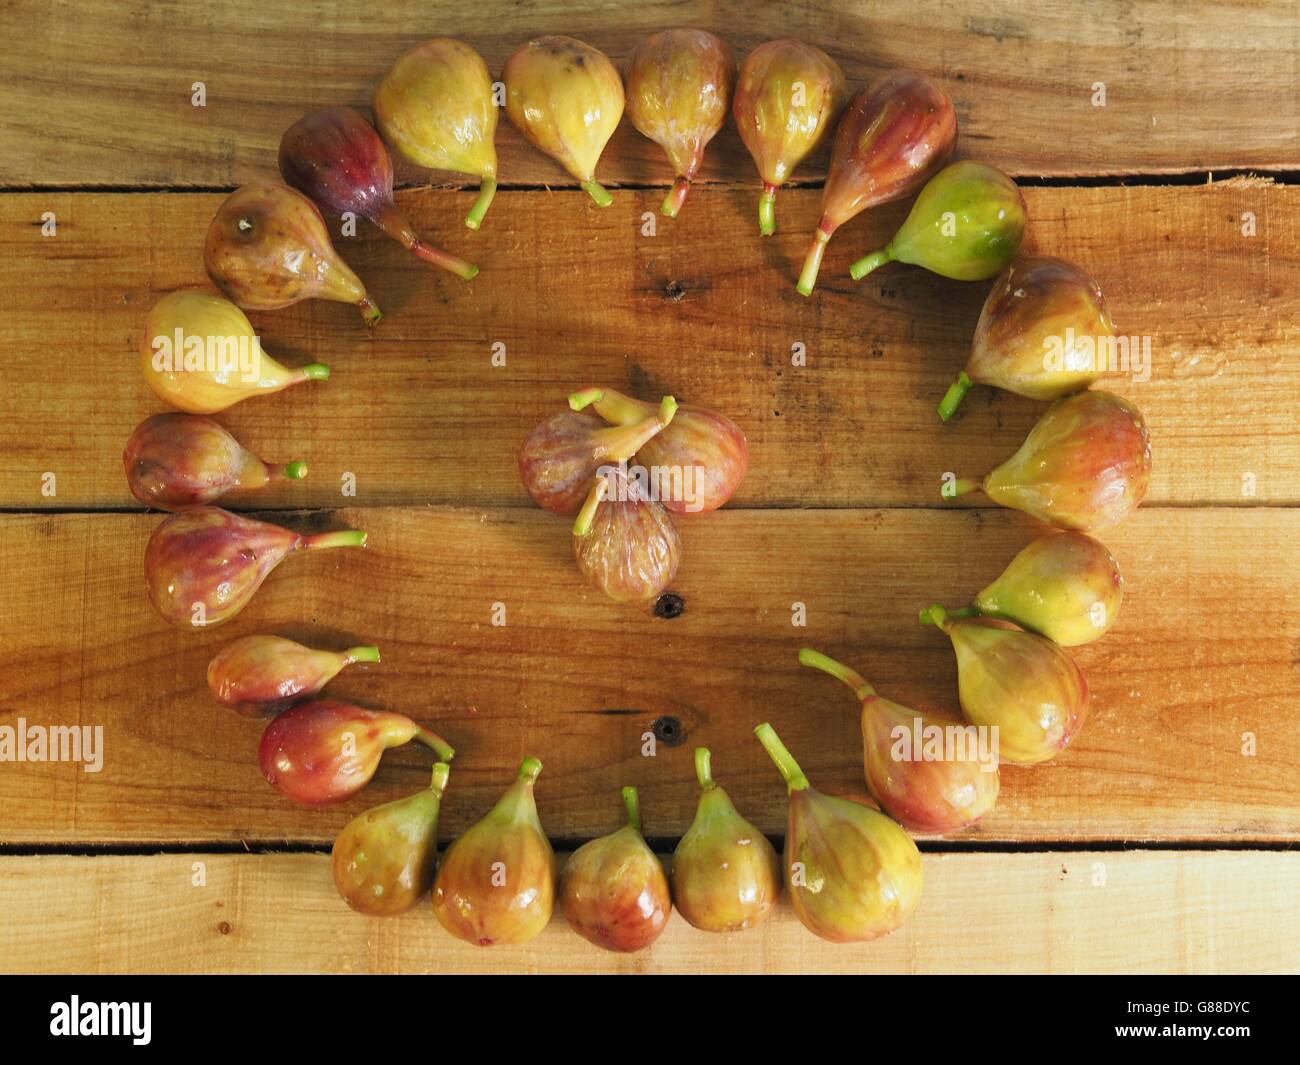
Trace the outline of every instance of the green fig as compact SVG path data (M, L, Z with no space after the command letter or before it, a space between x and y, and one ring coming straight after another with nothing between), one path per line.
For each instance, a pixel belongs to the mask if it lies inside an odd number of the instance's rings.
M921 894L922 870L919 851L909 835L886 815L861 803L817 793L773 729L764 722L754 732L786 781L789 793L788 825L783 861L793 909L803 924L813 933L832 942L860 942L875 939L898 928L913 912Z
M457 839L443 855L432 890L433 911L443 927L458 938L475 945L520 944L532 939L544 929L551 918L555 895L554 854L538 818L533 785L543 765L531 756L522 762L517 779L489 813Z
M775 850L765 836L739 814L726 791L712 780L709 749L699 747L695 752L696 773L702 789L694 820L673 854L670 871L672 894L678 910L693 927L709 932L732 932L751 928L762 922L774 907L781 892L781 863Z
M409 910L431 887L437 862L437 828L442 796L448 779L449 766L441 761L433 766L431 786L416 794L365 811L350 822L337 837L332 850L332 874L341 897L356 911L372 916L393 916Z
M1086 677L1070 655L1045 637L981 619L954 619L937 603L921 612L921 621L935 625L949 636L957 657L959 697L964 713L972 724L997 729L997 746L1001 761L1024 765L1046 762L1061 752L1081 728L1087 717L1089 692Z
M945 277L968 282L994 277L1011 262L1020 247L1026 224L1026 210L1020 190L1008 176L989 165L963 160L945 167L924 186L903 224L888 245L855 261L849 272L856 281L882 265L895 260L919 266Z
M1131 403L1113 394L1098 390L1088 390L1056 401L1039 419L1017 452L980 481L961 478L945 480L942 490L944 498L954 498L979 489L994 503L1018 510L1063 529L1086 530L1118 524L1143 502L1149 486L1151 466L1150 436L1142 415Z

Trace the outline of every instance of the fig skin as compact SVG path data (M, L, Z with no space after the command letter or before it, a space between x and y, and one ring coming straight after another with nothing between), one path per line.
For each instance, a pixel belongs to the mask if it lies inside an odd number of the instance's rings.
M638 483L618 471L597 480L575 522L573 540L574 553L579 570L590 584L616 602L625 604L645 602L659 596L674 579L680 560L680 538L669 513L661 504L648 498Z
M319 362L294 370L284 367L263 350L250 322L234 303L213 293L195 290L180 290L161 297L149 311L139 345L140 365L147 384L161 400L182 411L198 414L214 414L252 396L274 393L309 380L326 380L330 369ZM176 352L175 338L179 333L185 348L195 339L205 347L205 353ZM248 358L247 366L241 364L241 346Z
M250 635L229 643L211 659L207 671L208 688L219 703L247 717L272 717L296 703L312 698L346 666L360 662L379 662L378 648L371 646L358 646L343 652L315 650L284 638L267 635Z
M660 207L666 217L677 217L701 165L707 145L723 127L730 107L735 80L735 63L725 43L706 30L674 28L648 37L637 45L630 58L626 82L627 114L636 129L663 149L674 168L676 181Z
M456 937L474 945L521 944L537 936L551 920L555 898L554 854L538 818L534 795L534 783L543 766L536 758L525 758L517 779L493 809L450 846L440 862L432 892L433 911L444 928Z
M669 884L659 860L642 836L636 788L622 789L629 819L628 824L614 833L585 843L570 855L561 874L560 891L562 910L570 926L590 943L607 950L630 954L648 947L661 935L672 911Z
M712 781L709 750L702 747L695 751L696 771L702 790L693 822L674 852L669 875L673 898L678 912L695 928L711 932L733 932L755 927L768 917L781 892L781 862L769 840L739 814L725 790Z

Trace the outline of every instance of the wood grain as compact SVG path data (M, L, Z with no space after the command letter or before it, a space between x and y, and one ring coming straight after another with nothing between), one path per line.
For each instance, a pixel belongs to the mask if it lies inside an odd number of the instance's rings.
M819 941L800 925L786 902L759 928L727 937L698 932L676 914L651 949L629 956L605 953L576 936L557 913L543 934L524 946L483 949L464 944L442 930L424 902L400 918L370 919L349 911L335 893L326 855L169 855L122 857L0 857L0 906L23 919L0 922L0 955L22 973L626 973L1169 973L1297 973L1300 929L1277 916L1290 911L1300 887L1300 854L1248 852L1078 853L1066 854L926 854L923 897L911 922L881 941L839 946Z
M334 0L280 6L241 0L214 6L183 4L85 4L64 0L22 0L6 5L0 28L6 123L0 134L0 184L23 185L234 186L271 167L282 130L309 109L338 104L368 106L373 86L398 54L435 34L460 36L479 49L495 73L515 48L541 33L572 33L605 50L621 68L638 39L668 26L693 24L719 32L741 58L764 40L793 35L825 48L841 63L854 89L893 66L913 66L937 77L956 103L964 151L1017 174L1080 175L1168 172L1232 167L1293 168L1300 164L1300 100L1294 90L1300 25L1288 4L1047 0L1028 11L996 1L830 0L813 4L753 4L738 0L683 4L659 0L630 4L542 2L440 9L431 20L428 5L410 0L363 6ZM598 175L608 183L670 181L661 152L624 122L605 152ZM573 185L561 168L527 145L506 120L498 133L503 181ZM752 182L755 170L730 123L709 151L704 178ZM206 84L206 107L190 104L195 82ZM816 179L823 164L815 161L797 176ZM1105 106L1094 106L1097 82L1106 85Z
M902 703L956 710L954 656L943 637L916 621L916 610L936 600L958 606L993 577L1034 533L1027 520L1001 512L739 510L683 521L682 616L669 621L607 602L579 582L564 521L534 510L376 509L286 516L299 528L365 527L371 547L289 559L232 624L202 633L172 630L154 614L144 595L140 558L157 516L102 515L7 516L0 521L0 573L6 574L6 637L0 650L0 724L104 726L104 763L98 774L71 763L0 764L1 841L69 845L118 842L301 841L324 844L358 811L424 786L430 760L423 748L389 752L372 786L343 806L316 811L291 806L261 780L255 759L260 726L216 706L205 688L205 664L219 646L245 632L272 632L338 647L373 641L385 662L344 672L329 692L428 720L458 748L443 823L456 833L487 810L526 753L546 763L538 791L542 819L552 837L580 841L615 827L620 785L641 786L647 833L671 839L686 830L697 800L690 751L709 745L718 777L755 824L772 836L784 833L785 790L750 731L770 719L822 790L863 796L856 702L841 685L796 663L797 648L814 646L861 669L884 694ZM1092 719L1071 749L1047 767L1005 770L999 807L967 840L1300 840L1300 605L1288 589L1300 510L1147 509L1105 538L1127 574L1126 598L1114 630L1077 654L1092 686ZM645 735L662 716L676 719L678 741L644 757ZM796 602L806 608L806 627L791 625ZM506 625L492 625L493 603L504 604Z
M463 192L412 192L401 199L421 227L472 251L484 272L471 284L438 274L377 234L339 241L388 315L370 336L351 307L317 301L252 317L268 348L288 363L324 360L335 368L331 381L240 404L221 416L242 440L270 459L308 458L308 481L262 495L257 506L338 506L343 472L356 475L356 505L528 505L513 460L518 443L576 387L594 383L716 405L734 417L749 434L753 461L735 506L932 506L943 471L982 474L1013 452L1044 405L986 389L975 390L954 423L943 427L933 408L964 360L988 285L948 282L915 268L891 265L858 286L847 278L847 264L862 249L885 242L904 212L900 205L857 218L835 237L814 298L799 297L793 283L818 210L818 193L794 189L783 197L781 234L759 241L749 191L701 190L677 226L660 219L656 236L642 236L643 212L656 209L656 194L624 192L602 213L580 193L502 193L489 226L472 238L450 232L471 197ZM1122 330L1151 338L1150 380L1118 379L1111 387L1134 398L1149 420L1154 440L1153 504L1300 504L1300 231L1284 221L1300 211L1300 189L1239 181L1211 186L1027 190L1033 248L1081 262L1099 277ZM139 374L135 352L147 308L162 292L203 281L201 241L218 195L41 194L0 196L0 254L25 266L6 274L6 417L0 424L0 507L23 509L132 506L119 461L134 425L161 407ZM47 209L59 219L58 237L42 237L38 220ZM807 366L790 364L795 344L806 346ZM45 472L57 477L56 495L41 494ZM504 345L506 366L491 365L496 343ZM1246 213L1255 218L1256 236L1241 235Z

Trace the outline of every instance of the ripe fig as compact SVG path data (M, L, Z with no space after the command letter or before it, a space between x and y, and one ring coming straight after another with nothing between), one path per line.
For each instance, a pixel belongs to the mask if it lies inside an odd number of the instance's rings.
M435 879L432 895L433 911L443 927L458 938L475 945L520 944L533 938L545 928L552 916L555 894L554 856L538 817L534 796L534 783L543 765L530 756L523 761L517 779L491 811L454 842L444 854Z
M155 303L148 314L139 349L141 367L147 383L157 396L182 412L212 414L254 395L274 393L308 380L328 379L329 367L316 363L291 371L264 352L249 320L235 304L215 294L193 290L171 292Z
M506 110L512 122L532 144L564 166L598 206L607 207L613 199L595 178L595 168L622 115L625 101L623 85L615 66L602 52L583 42L567 36L549 35L526 43L509 57L501 74L506 88Z
M370 916L393 916L409 910L432 886L437 860L437 829L441 802L450 769L444 761L433 766L431 785L421 792L365 811L352 820L336 838L331 855L332 874L340 895L354 910Z
M943 496L954 498L978 489L996 504L1021 511L1063 529L1086 530L1118 524L1143 501L1149 486L1151 463L1150 435L1142 415L1131 403L1113 394L1090 389L1056 401L1039 419L1017 452L979 482L962 478L944 483Z
M407 161L431 169L477 176L480 180L480 192L465 221L466 227L477 231L497 189L497 158L494 140L499 112L493 100L492 79L481 56L471 46L452 38L436 38L410 50L397 59L374 91L373 108L376 126L387 142Z
M451 761L455 751L439 735L398 713L374 711L335 700L321 700L297 705L272 720L265 729L259 748L259 765L266 781L294 802L308 807L338 803L361 791L373 776L385 750L416 740L433 750L441 761Z
M999 275L986 299L975 333L970 361L939 404L939 416L947 422L973 384L989 385L1034 399L1054 400L1087 388L1105 374L1108 343L1115 337L1115 327L1103 295L1096 281L1075 265L1050 257L1021 257Z
M248 717L271 717L299 702L312 698L346 666L360 662L380 662L378 647L358 646L343 652L316 650L287 639L268 635L250 635L229 643L210 661L207 671L208 686L218 702Z
M873 940L896 929L913 913L922 889L922 870L919 851L909 835L889 817L861 803L817 793L770 725L764 722L754 731L786 781L789 793L789 811L783 863L792 906L800 921L813 933L832 942L859 942Z
M956 139L957 123L954 107L944 92L924 75L908 70L894 70L858 92L847 106L836 131L823 198L823 214L808 252L797 288L802 295L810 295L816 282L825 248L835 229L865 209L911 195L931 178L951 153Z
M303 116L284 133L279 146L278 166L285 181L331 212L340 215L349 212L367 219L418 257L467 281L478 273L475 266L422 240L393 201L393 171L391 157L377 132L359 112L349 107L335 107Z
M674 852L670 872L672 895L679 912L694 927L709 932L732 932L754 927L764 920L777 902L781 889L781 863L771 842L737 812L726 791L712 780L709 751L704 747L695 750L696 773L702 790L694 820Z
M869 790L887 814L912 832L949 833L966 829L992 810L997 800L1000 780L997 749L987 750L972 727L944 718L920 713L881 698L864 678L854 671L816 651L804 649L798 653L801 664L822 670L852 688L861 703L861 726L864 748L864 775Z
M702 163L706 146L723 127L730 106L735 77L735 65L728 47L715 35L699 29L669 29L642 40L631 55L627 77L627 112L636 129L664 149L677 175L673 186L660 207L665 217L676 218L689 193L690 185Z
M293 551L365 546L366 533L352 530L305 535L272 524L245 518L216 507L198 505L167 516L156 528L145 550L146 583L153 605L166 620L179 627L211 627L229 620L245 607L271 571Z
M850 269L851 278L858 280L885 263L895 261L917 265L945 277L965 281L985 280L999 274L1014 258L1022 241L1026 223L1026 210L1020 190L1007 175L988 165L970 161L955 162L939 172L923 188L905 221L888 245L859 259Z
M578 568L591 585L618 603L639 603L655 598L665 590L675 575L680 559L680 540L671 516L661 504L648 498L640 482L618 471L612 471L597 479L574 524L573 545Z
M243 309L276 310L310 298L319 298L357 305L368 327L376 324L382 315L360 280L335 251L321 214L313 202L294 189L276 182L258 181L239 188L222 202L208 229L204 251L206 269L213 282Z
M583 937L600 948L628 954L649 947L663 932L672 910L668 880L659 859L648 846L642 834L636 788L626 787L622 791L629 823L616 832L585 843L570 855L561 874L560 891L562 910L570 926Z
M838 64L820 49L796 40L787 39L767 42L748 55L740 67L733 104L733 113L740 136L755 162L764 186L759 203L760 234L769 235L775 232L775 198L777 190L804 159L825 140L844 101L845 78Z

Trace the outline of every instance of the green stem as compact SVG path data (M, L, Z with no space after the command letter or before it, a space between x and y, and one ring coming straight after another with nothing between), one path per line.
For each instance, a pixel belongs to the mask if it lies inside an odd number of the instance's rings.
M299 480L306 477L308 470L308 466L306 462L302 460L296 460L279 467L273 469L273 474L289 480Z
M832 233L824 229L826 223L824 219L816 232L807 254L797 285L797 291L805 296L811 295L817 279L825 250Z
M608 493L608 480L604 477L598 477L587 496L575 519L572 532L575 537L585 537L590 531L596 513L600 503L604 501Z
M603 389L592 387L571 394L567 400L572 411L581 411L593 403L600 401L604 394Z
M855 671L824 654L811 649L806 648L799 651L798 658L802 665L818 669L840 680L854 690L860 701L875 695L874 687Z
M697 779L702 789L707 792L717 787L711 775L711 755L709 749L701 747L696 749L694 753L695 768Z
M582 182L581 186L591 197L598 207L607 207L613 202L612 197L606 189L597 181L594 178L590 180Z
M856 261L850 268L850 275L853 280L859 280L877 268L895 259L895 253L891 244L867 255Z
M938 412L942 421L948 422L955 412L974 383L964 369L948 389L938 407Z
M951 482L944 481L941 488L941 497L947 499L953 499L981 489L981 482L975 480L963 478L958 478Z
M679 175L661 205L661 213L670 218L676 218L690 191L690 180L683 175Z
M360 309L363 319L368 327L373 327L380 321L383 316L380 310L373 299L369 295L365 295L357 304Z
M594 402L595 412L612 425L628 425L636 423L653 413L655 409L652 404L637 400L611 389L602 389L603 394Z
M481 181L478 196L465 220L465 225L472 230L478 230L497 190L497 181L495 176L484 175Z
M341 531L311 535L304 539L303 546L308 549L321 549L343 547L364 547L367 541L367 534L360 530L341 530Z
M764 236L771 235L776 231L775 214L775 198L778 186L765 182L763 190L759 200L758 213L760 234Z
M611 462L619 462L629 460L652 438L671 423L677 410L677 403L673 397L665 396L654 414L633 425L616 425L593 432L590 438L592 453L595 458Z
M303 379L312 380L327 380L330 375L330 370L328 366L320 363L315 363L302 367L299 372L303 375Z
M367 645L354 647L345 652L345 659L348 664L353 664L361 662L374 663L380 662L380 653L377 646Z
M807 789L810 785L808 780L791 754L768 723L762 723L753 731L784 778L790 792Z
M518 774L519 779L532 783L536 780L543 768L541 761L534 757L528 756L522 761Z
M642 827L639 810L639 801L636 787L623 787L622 796L627 813L629 825L639 832Z
M968 619L982 616L980 610L973 604L963 608L947 611L948 617L953 620Z
M455 751L448 742L439 735L426 727L417 725L416 739L426 746L435 751L441 761L450 762L454 757Z
M434 764L432 768L431 784L430 787L437 795L441 796L445 790L449 777L450 768L448 764L440 761Z
M478 268L462 259L427 243L415 233L407 219L393 204L389 204L371 216L371 221L392 238L397 240L418 257L467 281L477 275Z
M938 604L933 604L920 612L920 619L923 624L931 624L946 632L951 624L948 613L944 607Z

